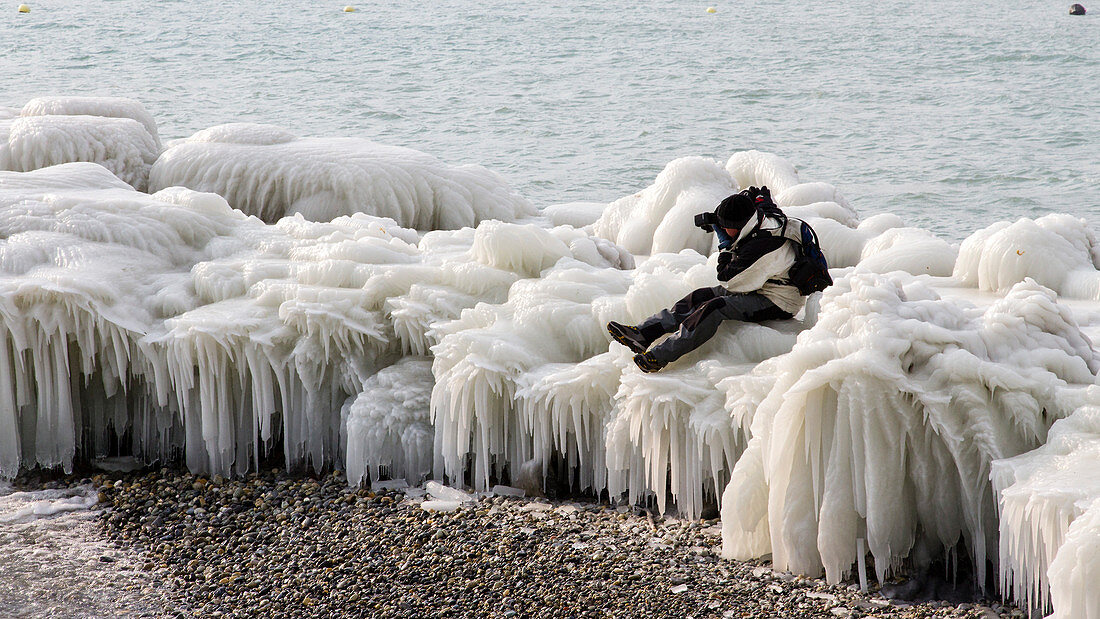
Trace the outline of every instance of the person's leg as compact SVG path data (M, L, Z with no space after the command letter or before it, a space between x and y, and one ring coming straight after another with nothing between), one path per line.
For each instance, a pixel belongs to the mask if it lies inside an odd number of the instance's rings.
M659 312L641 322L638 326L638 330L648 333L657 333L655 339L661 335L675 331L695 312L706 303L722 296L729 294L723 287L700 288L693 291L678 301L670 308Z
M785 318L791 315L781 310L768 299L758 293L726 293L725 295L717 296L701 305L684 320L676 333L648 351L647 355L661 365L669 363L694 350L710 339L717 331L719 324L725 320L756 321Z
M675 331L699 306L725 292L722 287L714 288L699 288L677 302L672 308L661 311L643 321L637 326L625 325L612 321L607 324L607 330L614 339L637 353L645 352L653 342L663 335Z

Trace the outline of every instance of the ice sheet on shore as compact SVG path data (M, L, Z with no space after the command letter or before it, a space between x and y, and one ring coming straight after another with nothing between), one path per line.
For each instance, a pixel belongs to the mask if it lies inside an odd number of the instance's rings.
M430 329L480 301L502 300L512 284L565 260L612 270L629 264L630 256L606 241L569 227L549 229L491 221L475 229L418 234L389 220L360 214L319 223L290 216L271 226L231 208L218 196L172 187L151 195L135 192L98 165L73 163L26 173L0 172L0 429L0 475L11 476L20 466L71 467L77 444L90 444L95 456L108 447L111 435L130 437L132 451L151 459L184 449L188 466L197 472L244 472L280 437L288 464L322 465L344 459L340 408L349 396L361 393L365 382L406 353L423 352L436 341ZM415 435L416 419L392 412L395 435ZM368 462L382 463L386 451L361 454ZM410 453L409 467L423 468Z
M90 510L98 503L98 494L92 486L88 485L58 490L13 491L8 484L0 483L0 525L24 524L66 513Z
M307 168L283 165L299 146L336 160L363 149L383 161L486 190L469 194L490 204L443 216L418 195L394 212L425 228L479 222L477 227L421 232L363 212L316 222L295 215L270 224L232 209L223 197L174 186L143 195L95 164L72 163L24 173L0 172L0 477L32 465L70 467L79 445L101 457L120 436L147 460L181 451L194 472L242 473L278 443L289 466L344 465L352 482L383 477L471 479L477 491L524 470L638 500L697 517L709 498L721 495L727 555L773 554L777 566L839 578L854 564L856 538L866 538L880 573L901 559L922 563L964 540L980 566L999 557L1017 596L1049 586L1038 575L1048 564L1054 608L1085 608L1082 586L1093 574L1097 508L1082 509L1064 533L1078 551L1056 556L996 540L999 525L1054 546L1053 528L1028 517L997 516L998 492L1031 492L1024 476L996 486L988 477L1000 461L1042 446L1051 423L1096 402L1097 354L1084 332L1095 328L1098 249L1086 222L1062 216L995 224L956 247L887 213L860 220L833 185L801 181L791 165L774 156L749 150L724 163L692 157L671 162L650 187L614 202L594 222L592 205L564 206L539 219L507 222L530 211L484 185L479 171L469 178L399 149L300 139L270 127L218 127L173 147L197 145L176 163L184 170L221 146L259 153L242 179L247 196L285 195L284 182ZM741 186L769 184L783 208L816 227L838 283L796 319L759 325L728 323L708 344L654 376L639 373L626 349L608 340L603 325L609 320L636 322L698 287L716 285L711 239L691 226L691 218ZM224 152L192 170L230 160ZM1056 293L1078 301L1074 312Z
M7 618L30 617L93 617L154 615L156 609L167 608L156 587L146 588L153 579L137 562L138 557L114 547L99 528L98 489L89 484L63 488L15 491L9 484L0 481L0 582L0 616Z

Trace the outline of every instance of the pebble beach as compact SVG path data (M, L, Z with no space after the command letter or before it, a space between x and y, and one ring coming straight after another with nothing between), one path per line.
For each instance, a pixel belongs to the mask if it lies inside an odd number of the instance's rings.
M95 611L87 608L70 616L213 617L689 617L870 617L893 618L956 617L1023 617L1023 611L989 600L913 602L900 596L913 582L872 583L864 593L854 581L831 586L820 580L773 570L766 561L742 562L721 559L720 523L716 520L691 521L665 517L640 508L587 501L483 495L450 511L425 510L423 489L394 487L379 491L350 487L339 471L322 477L289 476L277 468L231 481L164 469L157 472L98 475L81 481L98 489L94 534L109 548L99 560L113 571L114 605ZM14 481L26 488L72 485L76 480L45 481L31 477Z

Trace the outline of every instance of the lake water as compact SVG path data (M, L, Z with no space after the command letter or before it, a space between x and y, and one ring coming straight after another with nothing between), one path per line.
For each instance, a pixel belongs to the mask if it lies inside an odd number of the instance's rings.
M134 553L114 548L100 531L97 522L100 513L92 509L98 499L96 489L88 484L20 492L4 481L0 481L0 617L7 619L36 619L47 617L70 619L103 619L109 617L139 617L154 616L166 607L148 574L142 570Z
M9 8L0 22L0 105L20 106L34 96L71 94L128 96L143 101L160 123L162 137L173 138L228 121L268 122L314 136L359 136L425 151L452 163L479 163L496 170L539 206L571 200L609 201L647 186L670 159L690 154L726 159L732 152L752 148L774 152L799 166L803 179L834 182L861 213L896 212L909 222L956 240L992 221L1061 210L1094 220L1100 207L1100 18L1068 16L1069 3L1004 1L985 5L947 1L848 0L667 2L598 3L569 0L369 2L346 14L340 2L214 2L207 0L82 2L37 0L26 15Z

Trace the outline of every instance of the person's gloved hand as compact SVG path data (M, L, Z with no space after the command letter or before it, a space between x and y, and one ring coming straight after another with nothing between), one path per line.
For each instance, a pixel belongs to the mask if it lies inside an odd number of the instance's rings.
M728 249L733 246L734 240L724 229L716 225L713 229L718 240L718 247L721 251L723 249Z
M733 252L725 251L719 253L717 261L717 266L718 270L721 270L731 262L733 258Z

